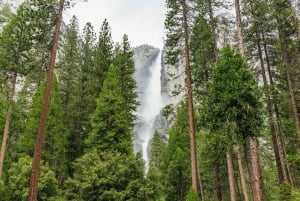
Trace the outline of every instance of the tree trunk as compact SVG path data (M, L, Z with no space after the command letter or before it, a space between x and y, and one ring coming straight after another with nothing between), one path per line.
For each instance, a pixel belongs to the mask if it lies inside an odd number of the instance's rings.
M252 171L254 182L255 192L253 193L254 199L254 201L263 201L264 199L264 189L262 177L261 172L260 161L259 156L258 141L256 136L251 136L250 139L250 151Z
M288 178L290 184L293 185L293 180L290 172L288 163L286 161L286 155L284 139L282 132L280 121L280 116L278 107L277 102L278 99L276 94L272 94L271 92L270 96L272 101L272 105L274 109L276 122L274 122L276 132L278 135L279 144L281 144L281 146L279 146L279 152L282 156L281 158L283 159L285 166L284 168ZM265 35L264 31L261 32L262 38L262 40L264 51L268 74L268 76L270 83L271 86L274 86L273 78L271 70L271 66L270 64L269 57Z
M253 173L251 162L250 150L249 145L246 140L243 144L244 151L247 167L248 172L251 186L251 190L253 199L253 201L256 201L255 198L254 194L256 193L255 189L255 185Z
M269 92L265 93L267 106L268 119L270 127L271 133L274 152L277 170L278 175L279 183L286 182L288 182L288 179L285 167L285 159L282 149L283 151L283 145L281 142L278 131L276 128L273 112L272 105L273 105ZM264 86L269 86L267 79L265 66L264 63L264 59L262 54L262 50L260 44L260 38L258 33L256 29L255 31L256 39L257 43L258 53L260 61L262 74L263 82Z
M216 163L215 162L214 169L214 180L215 190L216 196L218 201L222 201L221 185L220 184L219 169L219 165Z
M198 183L198 178L197 157L196 147L195 134L194 114L193 105L193 100L192 87L191 74L190 63L189 42L189 32L187 18L187 9L186 0L182 0L181 3L182 3L183 11L183 23L184 33L185 51L186 73L186 86L188 94L188 105L189 121L190 143L191 156L192 180L192 186L196 193L198 193L199 184Z
M61 23L62 23L62 15L64 4L64 0L61 0L59 6L57 17L55 30L53 44L52 48L49 68L48 72L46 85L44 95L42 107L40 118L39 126L37 135L36 142L33 159L31 176L30 180L29 193L28 201L37 201L37 193L38 179L40 163L41 158L43 141L44 133L46 122L48 108L50 99L50 95L52 83L55 64L56 55L57 53L59 36Z
M6 114L6 118L4 130L3 135L2 143L0 155L0 179L1 181L3 170L5 154L7 146L7 141L8 141L10 125L12 113L13 105L14 98L16 85L17 77L17 73L15 72L12 79L11 88L11 92L8 98L8 109Z
M245 51L243 37L242 28L242 24L240 12L240 0L235 0L235 4L236 18L237 32L239 45L239 49L242 56L245 57Z
M287 60L287 54L285 51L283 54L283 58L286 68L286 73L288 85L290 96L290 100L294 117L295 124L296 128L296 130L298 137L298 145L300 148L300 120L299 113L295 96L293 83L291 75L291 65Z
M237 201L236 184L234 173L233 163L231 154L228 150L226 153L227 164L228 176L229 181L230 193L231 201Z
M216 61L218 60L218 56L217 43L216 26L214 19L213 9L211 0L209 0L208 3L209 10L209 14L211 25L213 37L213 48L215 60Z
M300 121L299 112L297 106L296 98L295 97L294 86L291 74L291 69L297 58L296 57L295 59L296 55L293 55L293 53L289 45L292 45L293 41L294 40L290 38L296 37L294 36L299 34L295 32L289 33L281 26L277 27L279 33L279 37L281 49L281 53L283 62L285 69L286 77L288 85L288 88L290 96L290 102L294 119L296 130L296 131L298 138L298 145L300 148ZM284 24L282 19L279 17L277 17L277 24L281 25ZM285 9L280 7L276 8L277 11L282 11L280 10ZM289 5L288 8L292 8ZM295 23L293 20L294 24L292 25L295 25Z
M244 200L245 201L249 201L249 197L248 195L246 182L244 173L244 169L243 167L241 154L239 145L236 145L236 150L238 162L238 164L240 175L241 184L243 192Z

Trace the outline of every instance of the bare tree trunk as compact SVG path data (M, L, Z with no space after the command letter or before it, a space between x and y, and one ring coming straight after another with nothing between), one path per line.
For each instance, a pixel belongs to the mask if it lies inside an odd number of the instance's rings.
M236 150L238 162L239 169L240 175L241 184L243 192L244 200L245 201L249 201L249 197L248 195L246 181L244 173L244 169L243 167L241 154L239 145L236 145Z
M247 143L246 140L243 144L244 152L247 166L250 182L251 186L251 190L252 194L251 194L253 198L253 201L256 201L255 198L254 194L256 193L255 189L255 185L253 173L251 162L251 158L250 153L249 143Z
M215 60L216 61L218 60L218 56L217 43L216 25L214 19L213 9L211 0L208 1L209 13L210 19L212 31L213 37L213 48Z
M228 150L226 153L227 164L228 176L229 181L230 193L231 201L237 201L236 184L234 173L233 163L231 154Z
M284 182L288 182L288 179L285 167L285 159L282 149L283 151L283 145L281 142L279 135L280 135L277 131L274 118L272 106L273 104L269 93L265 93L266 98L267 102L267 107L268 119L270 127L271 133L274 152L277 170L279 182L281 183ZM258 33L257 30L255 32L256 36L258 52L259 57L260 61L262 74L263 82L264 86L269 86L267 79L265 66L264 63L264 59L262 54L262 50L260 44L260 38Z
M17 77L17 73L15 72L12 79L11 88L11 92L8 94L10 94L8 98L8 109L6 114L6 118L4 130L3 135L2 143L0 155L0 179L1 181L3 170L5 154L7 146L7 141L8 141L10 125L12 113L13 105L14 98L16 85Z
M251 136L250 139L250 152L251 160L252 170L254 181L255 193L253 193L254 199L254 201L263 201L264 199L264 189L262 177L261 172L260 161L259 156L258 141L256 136Z
M292 109L294 120L295 122L296 132L298 136L298 145L300 148L300 121L299 112L297 106L294 89L294 86L291 74L291 69L297 58L294 58L297 56L292 54L291 49L289 46L293 43L293 39L290 38L294 37L299 34L295 32L291 33L287 33L282 26L278 26L277 28L279 33L279 37L281 49L281 53L283 62L285 69L286 77L288 85L288 88L290 96L290 102ZM277 17L277 22L279 25L285 23L282 21L284 20L279 17ZM278 7L277 10L284 9ZM286 8L291 8L290 5ZM295 21L292 22L295 24Z
M289 166L286 160L286 155L284 139L282 132L280 121L280 116L278 107L277 102L277 95L271 93L270 96L272 99L273 108L274 108L276 122L274 122L276 132L278 133L278 144L281 144L281 151L279 148L279 152L282 156L283 162L284 160L285 168L284 166L289 182L289 183L293 185L293 181L289 168ZM269 57L266 40L264 31L262 30L261 32L263 45L266 63L267 66L268 76L270 83L271 86L274 86L273 78L271 70L271 66L270 64Z
M251 136L250 139L250 161L247 155L245 155L247 162L250 177L253 196L254 201L263 201L264 188L263 183L261 172L259 156L258 145L257 137L255 136ZM241 55L245 58L245 51L243 38L242 27L240 12L240 2L239 0L235 0L236 19L238 34L239 46ZM246 149L248 149L247 146L246 144Z
M243 38L242 27L242 23L240 13L240 0L235 0L235 4L236 18L237 32L239 45L239 49L242 56L245 57L245 51Z
M216 196L218 200L218 201L222 201L222 197L221 188L219 174L219 165L216 163L215 162L214 169L214 180L215 190Z
M187 9L186 0L182 0L181 3L182 3L183 11L184 35L185 47L185 51L186 73L186 86L188 94L188 107L189 119L190 141L191 158L192 178L192 186L196 193L198 193L199 184L198 183L198 178L197 157L196 147L195 134L194 114L193 105L193 97L192 90L191 71L190 67L189 38L189 32L187 18Z
M60 0L59 8L57 16L56 26L55 30L53 43L50 62L47 79L45 90L42 107L40 118L39 127L36 140L36 144L34 152L32 168L31 176L30 181L29 194L28 201L37 201L37 193L38 179L40 163L41 158L43 141L44 133L46 122L48 108L49 104L51 88L52 84L54 70L55 66L55 62L58 46L58 42L59 38L60 28L62 21L62 15L64 4L64 0Z

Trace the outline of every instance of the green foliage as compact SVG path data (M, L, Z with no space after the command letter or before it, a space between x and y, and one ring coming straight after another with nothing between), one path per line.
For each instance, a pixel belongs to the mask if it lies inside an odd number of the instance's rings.
M95 81L98 81L94 83L94 92L100 93L102 85L105 78L110 65L112 64L113 58L113 43L111 35L110 27L108 22L106 18L102 24L100 33L99 34L99 38L97 46L96 46L94 58L95 59L94 70Z
M191 68L192 68L193 82L195 86L194 88L196 96L198 97L198 101L201 101L203 98L200 96L207 95L209 85L209 81L211 77L212 71L213 66L215 61L213 48L214 42L212 30L207 21L204 17L198 16L195 21L192 33L191 42L190 44L192 65Z
M213 130L220 128L225 128L227 133L230 134L239 133L242 137L246 137L250 135L255 135L259 133L259 129L262 125L262 121L260 97L260 91L259 93L257 82L252 72L250 71L248 66L240 54L236 52L227 45L221 52L220 57L213 72L213 81L209 93L208 102L206 107L209 112L208 119ZM234 126L234 129L228 129L233 126Z
M183 103L179 109L178 109L176 122L172 127L169 133L170 136L163 161L162 172L163 176L164 192L166 201L183 201L187 194L191 184L190 161L190 154L189 133L187 105L187 103Z
M200 201L200 199L196 192L195 192L193 188L190 188L190 189L187 195L186 200L187 201Z
M8 175L7 182L4 186L3 183L4 191L0 193L2 193L3 197L1 196L0 200L7 201L15 200L24 201L28 199L29 182L32 165L32 159L28 156L20 157L18 162L14 163L8 171ZM60 200L59 196L58 183L57 179L55 177L55 173L51 170L47 164L42 163L40 173L38 188L38 200L45 201L49 201Z
M64 174L66 170L66 136L63 130L62 115L62 111L60 95L59 87L56 78L54 78L52 87L47 119L46 125L44 142L43 149L43 158L49 165L52 170L56 173L58 178L62 179ZM19 147L19 151L20 155L26 154L32 156L34 151L36 136L38 129L41 110L42 101L45 88L45 81L38 89L35 94L33 98L31 107L26 124L25 132L20 137Z
M164 189L162 181L163 176L160 169L154 166L151 166L147 174L146 182L145 186L146 198L147 201L157 201L162 199L164 195L163 191Z
M165 152L166 145L165 144L161 138L161 134L158 132L156 130L152 139L151 145L150 162L150 167L155 167L160 168L162 165L164 152Z
M133 76L134 76L135 68L133 57L133 52L130 46L127 35L125 35L124 34L122 43L120 45L116 45L115 49L115 53L113 61L114 64L117 68L117 74L118 72L121 88L122 96L124 97L125 103L126 108L128 108L127 116L131 119L132 124L135 118L133 114L134 110L135 112L138 104L137 101L137 95L135 91L136 87L136 82Z
M1 10L0 11L0 25L2 25L7 22L8 22L10 17L11 17L12 14L9 4L5 3L6 4L2 4L0 1Z
M97 100L97 107L95 111L91 116L91 121L92 131L90 132L86 141L87 148L90 149L95 148L100 152L109 150L118 151L122 153L132 153L132 141L131 143L132 134L130 118L128 118L127 113L126 107L124 107L125 101L123 95L122 97L120 82L118 78L117 70L114 65L111 65L109 69L106 77L103 84L102 90Z
M143 163L141 157L136 157L132 154L123 154L116 152L97 152L95 149L85 154L74 163L74 173L73 178L68 179L66 182L66 191L65 195L67 200L72 200L81 201L88 200L92 201L111 200L121 201L126 200L134 201L145 200L143 186L145 182L143 175Z

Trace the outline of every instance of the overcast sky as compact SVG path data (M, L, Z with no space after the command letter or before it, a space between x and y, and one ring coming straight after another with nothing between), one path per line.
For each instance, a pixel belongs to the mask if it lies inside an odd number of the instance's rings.
M88 0L88 2L79 2L72 8L65 11L64 16L64 22L69 23L70 18L74 15L76 15L79 21L80 29L81 31L87 22L91 22L97 35L99 34L100 27L105 18L107 19L110 25L113 39L116 42L121 41L123 35L127 34L131 43L132 48L133 47L144 44L148 44L160 48L163 46L164 29L164 21L166 8L165 7L165 0Z

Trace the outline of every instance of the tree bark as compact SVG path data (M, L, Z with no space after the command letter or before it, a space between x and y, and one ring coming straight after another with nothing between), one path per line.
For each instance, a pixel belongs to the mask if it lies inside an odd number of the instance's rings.
M33 159L31 176L30 180L29 193L28 201L37 201L37 193L38 179L40 163L41 158L43 141L44 133L46 122L48 108L50 99L50 95L52 83L56 57L58 46L58 42L59 38L60 28L62 21L62 14L65 0L61 0L59 6L57 17L55 30L51 55L49 67L46 84L42 107L40 118L39 126L37 135L36 142Z
M219 171L219 165L216 163L215 162L214 169L214 180L215 190L216 196L218 200L218 201L222 201L222 195L220 182Z
M194 114L193 105L193 100L191 74L190 63L189 42L189 32L187 18L187 9L186 0L181 0L183 11L183 21L184 35L185 51L186 73L186 86L188 94L188 105L189 121L190 143L191 157L192 179L192 186L196 193L198 193L199 184L198 183L198 178L197 157L196 147L195 134Z
M248 144L246 140L243 144L243 147L246 161L247 167L248 172L251 186L251 190L253 199L253 201L256 201L254 195L256 193L255 189L255 185L253 173L251 162L251 158L250 153L249 142Z
M289 168L289 166L286 160L286 155L284 139L282 132L280 121L280 115L277 102L278 99L276 94L270 93L271 100L273 100L272 103L273 109L274 107L275 118L276 122L274 122L276 132L278 133L278 138L279 142L281 145L281 151L279 148L279 153L283 154L282 155L282 159L284 160L285 167L284 167L290 184L293 185L293 181ZM270 64L269 57L265 35L264 31L262 30L261 32L264 51L268 74L269 81L271 86L274 86L273 78L271 70L271 66Z
M10 125L12 113L13 105L14 98L16 85L17 77L17 73L15 72L12 79L11 88L11 92L8 98L8 109L6 114L6 118L4 130L3 135L2 143L0 155L0 179L1 181L3 170L5 154L7 146L7 141L8 141Z
M281 142L278 131L276 128L273 112L272 105L273 105L269 92L265 93L267 106L268 119L270 127L271 133L274 152L277 170L278 175L279 183L286 182L288 182L288 179L285 167L285 159L282 149L283 151L283 145ZM260 43L260 38L258 33L256 29L255 32L257 44L258 52L261 67L263 82L264 86L269 86L267 79L265 66L264 64L264 60Z
M213 48L215 60L216 61L218 60L218 56L217 43L216 26L215 22L214 21L214 17L212 4L211 0L209 0L208 3L209 10L209 14L211 25L213 37Z
M256 136L251 136L250 139L250 151L252 171L254 182L255 192L253 193L254 199L254 201L263 201L264 199L264 189L262 177L261 172L260 161L259 156L258 141Z
M291 69L296 59L296 55L294 55L290 47L289 49L289 45L292 45L293 42L291 38L299 34L295 32L291 33L287 33L282 26L278 26L277 28L279 33L279 37L281 49L281 53L283 62L285 69L286 77L288 85L288 88L290 96L290 102L292 109L293 116L295 124L297 136L298 136L298 145L300 148L300 120L299 113L295 96L293 80L292 79L291 73ZM277 23L280 25L284 24L283 20L281 18L277 17ZM280 10L285 9L280 7L276 8L277 11L282 11ZM293 23L295 24L294 20ZM289 7L290 9L290 4Z
M228 150L226 153L226 154L228 175L229 182L230 192L231 201L237 201L236 184L234 173L233 163L231 154Z
M243 37L242 28L242 24L240 12L240 0L235 0L235 4L236 18L237 32L239 45L239 49L242 56L245 57L245 51Z
M249 201L249 197L248 195L246 181L244 173L244 170L242 162L242 158L239 145L236 145L236 151L237 155L238 163L239 170L241 183L244 199L244 201Z

